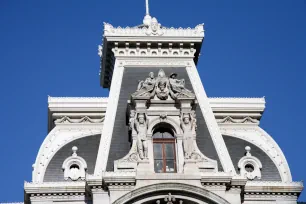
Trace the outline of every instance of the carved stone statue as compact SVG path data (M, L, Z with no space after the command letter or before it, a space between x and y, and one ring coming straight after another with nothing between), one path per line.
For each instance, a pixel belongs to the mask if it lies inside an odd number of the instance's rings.
M147 97L152 98L156 95L160 100L164 100L168 99L169 95L170 95L172 99L176 99L180 97L183 98L195 98L195 95L189 90L185 88L185 80L183 79L177 79L177 74L175 73L171 74L169 78L165 75L165 73L162 69L158 71L158 75L155 79L153 71L149 73L149 77L146 80L142 81L144 80L139 81L136 92L132 94L132 97Z
M161 28L161 24L159 23L158 22L156 18L154 17L153 17L150 22L148 29L146 33L148 35L162 35L163 33L162 29Z
M134 127L135 115L135 110L131 110L130 112L129 125L129 130L132 131Z
M181 127L183 131L183 147L184 151L185 159L190 159L195 151L193 135L194 125L195 125L193 116L192 115L188 113L185 113L181 115Z
M194 94L189 90L185 88L185 80L183 79L180 80L176 78L177 76L177 74L176 73L172 73L169 78L170 90L171 97L175 99L180 96L189 97L194 97Z
M145 114L143 113L138 113L137 119L135 121L135 129L137 133L137 151L138 149L139 156L141 159L145 159L148 158L148 149L147 140L146 142L148 123L147 118Z
M154 77L154 73L150 71L149 76L144 82L143 80L139 81L137 88L137 91L131 96L150 96L154 89L155 88L156 80Z
M165 75L164 71L161 69L158 74L157 82L156 87L156 94L158 98L162 100L166 100L168 98L169 94L169 81L167 77Z

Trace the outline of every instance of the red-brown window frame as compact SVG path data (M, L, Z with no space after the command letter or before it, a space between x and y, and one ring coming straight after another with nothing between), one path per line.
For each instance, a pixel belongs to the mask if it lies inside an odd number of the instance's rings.
M168 139L164 138L158 138L154 139L153 137L153 147L154 145L154 144L159 143L157 144L162 144L162 157L163 165L163 169L162 173L177 173L177 169L176 154L176 148L175 146L176 142L175 138L171 139L167 138ZM168 143L174 144L173 145L174 157L173 161L174 159L174 172L166 172L166 160L165 145L163 144ZM154 164L155 162L155 157L154 159ZM157 171L156 173L158 173Z

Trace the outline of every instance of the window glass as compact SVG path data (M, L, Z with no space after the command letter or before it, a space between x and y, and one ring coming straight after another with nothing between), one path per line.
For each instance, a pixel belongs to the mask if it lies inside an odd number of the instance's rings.
M164 164L163 166L163 160L155 160L154 163L154 171L157 173L163 173L163 168Z
M154 151L154 159L161 159L163 158L162 143L154 143L153 147Z
M158 131L157 133L156 131L153 135L153 138L162 138L163 137L163 133Z
M164 132L163 134L163 138L173 138L173 135L172 134L168 132Z
M175 171L174 160L166 160L166 167L165 172L170 173L176 172Z
M154 132L153 137L153 141L154 163L154 169L156 173L172 173L176 172L176 163L175 142L175 138L171 130L171 129L166 128L164 127L160 127Z
M166 159L174 159L174 143L167 143L163 144L165 145L165 152L166 156L165 154Z

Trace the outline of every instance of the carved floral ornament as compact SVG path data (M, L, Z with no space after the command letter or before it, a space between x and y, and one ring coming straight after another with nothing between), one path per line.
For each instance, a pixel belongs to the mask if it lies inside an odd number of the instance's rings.
M176 201L177 200L175 196L174 196L170 193L164 197L164 202L167 204L174 204ZM161 200L157 200L156 203L157 204L162 204ZM179 204L183 204L183 201L181 200L178 201Z

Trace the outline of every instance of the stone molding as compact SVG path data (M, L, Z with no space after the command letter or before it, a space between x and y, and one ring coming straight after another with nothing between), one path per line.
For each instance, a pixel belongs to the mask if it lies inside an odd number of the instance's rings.
M113 48L113 52L116 57L128 57L129 59L138 58L165 58L187 58L191 59L194 57L196 50L192 48L186 49L157 49L137 48Z
M179 59L164 58L160 57L153 59L141 58L133 59L121 57L116 57L120 60L121 66L128 67L137 67L144 68L149 67L149 68L153 66L156 67L164 68L165 67L174 67L172 66L179 67L186 67L187 62L186 59L178 58Z
M24 204L24 202L10 202L8 203L0 203L1 204Z
M300 194L302 191L304 187L302 182L295 182L267 181L248 181L245 186L245 192L248 193L259 193L269 195L267 194L274 195L292 195L296 196Z
M69 118L71 117L65 116L63 117L58 119L53 122L57 125L58 124L83 124L98 123L102 124L104 121L104 116L98 119L93 118L86 116L79 119Z
M274 181L248 181L246 185L247 186L280 186L299 187L303 187L303 182L299 181L295 182L290 182Z
M217 123L220 124L245 124L249 125L252 124L259 125L259 121L256 119L254 119L248 116L243 118L244 119L240 119L234 118L230 116L227 116L222 119L217 119Z
M276 166L280 174L281 178L283 182L291 182L292 180L290 169L286 159L283 153L280 148L271 136L258 126L247 126L237 125L236 127L232 126L224 126L220 125L220 128L222 135L230 136L238 138L249 142L253 144L259 148L267 154L272 160Z
M34 195L41 194L46 194L73 193L83 192L84 194L86 187L86 181L76 181L72 182L66 181L68 182L51 182L39 183L25 182L24 185L25 192L28 194L36 194Z
M113 79L111 85L112 89L110 91L106 114L104 124L107 128L103 128L102 133L102 135L98 152L94 174L95 175L102 175L102 172L106 170L107 163L109 152L109 151L114 124L117 111L117 107L119 99L122 80L124 69L123 63L120 61L116 60L114 68Z
M234 116L244 117L248 116L255 119L259 120L265 108L265 98L246 98L220 97L216 98L212 97L208 99L209 103L213 111L215 116L219 119L226 118L224 117L230 116L228 112L232 112L231 116L234 120L235 118ZM50 97L50 95L48 99L49 101L49 108L51 111L59 109L63 111L67 111L76 106L85 108L93 108L97 110L106 110L109 98L107 97ZM185 66L185 63L181 62L178 62L178 66ZM161 66L165 66L167 65L166 61L163 65L162 63ZM168 64L168 66L172 66L172 64Z
M235 102L254 103L261 103L265 104L265 97L210 97L209 100L211 101L218 102L218 101L222 102L226 101Z
M107 102L108 97L56 97L48 96L48 103L60 103L65 102L63 103L71 102L75 103L76 102L96 102L100 103Z

